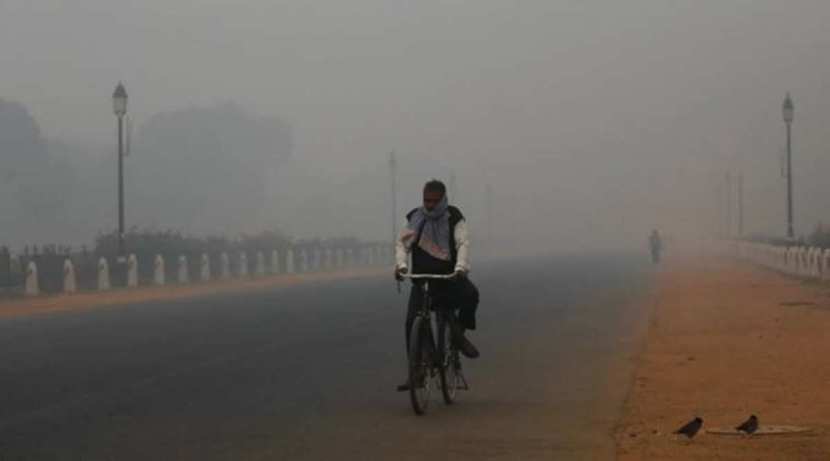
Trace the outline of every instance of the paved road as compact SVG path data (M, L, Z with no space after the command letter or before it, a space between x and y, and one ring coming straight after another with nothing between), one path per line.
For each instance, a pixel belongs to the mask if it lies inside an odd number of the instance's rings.
M413 416L406 395L392 390L405 377L402 324L404 299L387 279L366 279L319 283L247 293L0 320L0 460L31 459L124 460L171 459L206 460L285 459L569 459L610 456L609 431L626 386L626 363L643 322L642 309L630 303L646 288L647 270L638 259L622 255L594 255L483 265L474 274L483 296L479 331L473 335L484 357L466 365L472 391L460 395L460 404L447 408L436 399L427 417Z

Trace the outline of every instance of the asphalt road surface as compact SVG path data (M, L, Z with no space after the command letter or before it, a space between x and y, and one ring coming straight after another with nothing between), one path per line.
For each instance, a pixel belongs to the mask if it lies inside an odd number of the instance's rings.
M473 459L611 459L614 453L610 434L629 379L631 357L645 319L643 306L634 302L648 289L648 269L640 257L606 254L484 264L473 275L482 295L478 331L471 335L483 357L464 363L471 390L460 394L458 404L446 407L437 392L426 417L414 416L406 394L393 390L405 377L403 322L405 299L387 278L369 278L308 284L254 292L12 318L0 321L0 460L33 459L88 460L254 460Z

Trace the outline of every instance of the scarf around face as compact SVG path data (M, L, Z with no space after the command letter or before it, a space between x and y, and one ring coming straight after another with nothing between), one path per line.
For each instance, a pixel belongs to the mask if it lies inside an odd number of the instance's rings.
M406 227L401 232L401 240L410 251L417 238L417 246L431 256L444 261L450 261L451 257L450 246L450 231L448 205L446 194L433 210L426 210L423 206L417 209L411 216Z

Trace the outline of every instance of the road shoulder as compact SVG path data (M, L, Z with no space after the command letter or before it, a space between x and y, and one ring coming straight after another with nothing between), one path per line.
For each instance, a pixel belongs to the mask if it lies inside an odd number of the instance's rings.
M616 434L617 458L621 460L657 459L666 460L825 459L830 450L829 428L830 396L825 390L830 380L830 362L825 355L830 346L830 289L822 285L803 282L741 264L719 261L686 260L669 266L656 275L653 311L646 340ZM795 425L813 429L810 434L747 437L725 436L702 433L691 443L677 439L671 432L696 415L705 419L704 428L733 427L753 413L758 415L762 425Z
M77 311L135 303L171 300L213 295L227 293L241 292L291 286L304 283L321 282L354 278L377 276L385 272L375 268L368 268L331 272L300 274L284 274L244 279L238 279L181 285L177 284L129 289L115 289L107 291L41 296L0 303L0 319L36 314L44 314L60 312Z

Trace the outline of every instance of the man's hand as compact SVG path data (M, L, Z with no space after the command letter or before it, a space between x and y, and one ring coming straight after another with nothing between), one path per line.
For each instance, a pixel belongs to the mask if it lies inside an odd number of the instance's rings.
M452 276L453 279L459 280L466 279L468 275L467 271L462 269L457 268L454 272Z
M404 280L403 279L403 275L404 275L408 273L408 268L406 267L396 267L394 271L394 276L395 280L400 281Z

